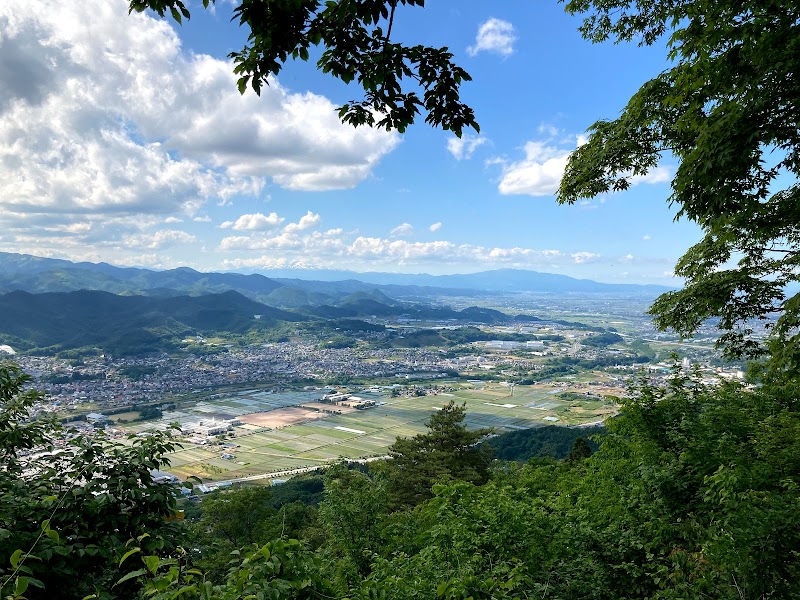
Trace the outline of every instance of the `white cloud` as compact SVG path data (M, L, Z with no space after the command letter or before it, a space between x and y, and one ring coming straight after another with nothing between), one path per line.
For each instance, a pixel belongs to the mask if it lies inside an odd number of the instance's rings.
M253 230L262 230L272 228L282 223L285 218L279 217L275 211L266 216L261 213L247 214L242 215L234 221L225 221L219 227L224 229L231 228L238 231Z
M193 242L197 239L192 235L180 230L160 230L152 234L140 234L127 236L124 240L125 244L130 247L146 249L161 249L187 243Z
M174 224L183 222L183 219L178 218L173 216L170 216L164 219L164 224Z
M520 194L535 196L544 196L553 195L557 191L571 151L549 145L545 142L532 141L525 144L525 159L505 166L498 188L501 194L507 195Z
M570 255L576 264L583 264L591 262L596 262L600 258L599 254L591 252L587 252L577 252L570 254Z
M513 163L497 162L502 165L503 173L498 188L499 192L504 195L550 196L557 192L570 155L575 148L567 149L548 140L542 141L533 140L526 143L524 147L525 156L523 160ZM663 183L671 179L671 168L658 166L646 174L630 177L631 185ZM575 137L577 147L586 143L587 139L583 134ZM584 208L595 208L598 206L590 202L581 203ZM599 203L605 203L605 197L601 197Z
M642 238L642 240L647 241L651 240L652 239L651 235L647 234L645 234Z
M288 233L293 233L305 230L316 226L321 222L321 218L319 214L309 211L302 217L301 217L297 223L289 223L283 230Z
M355 128L340 123L332 102L316 94L290 92L274 79L258 98L254 93L238 94L231 62L185 51L176 33L167 23L139 12L128 15L127 0L84 0L80 2L56 2L52 0L6 0L0 3L0 214L5 225L10 214L38 215L59 213L62 222L83 220L88 215L158 215L192 219L210 199L225 203L237 195L262 196L269 179L288 189L313 190L351 188L367 177L378 162L399 143L399 135L375 129Z
M442 222L438 222L431 224L429 227L429 231L432 232L437 232L441 230L443 225Z
M413 235L414 229L412 225L404 222L400 225L392 229L390 233L391 237L403 237Z
M542 122L538 127L537 130L540 135L546 135L550 138L554 138L560 134L561 130L554 125L547 123Z
M659 166L642 175L633 176L631 179L631 185L637 185L641 183L650 184L655 184L669 182L672 177L672 172L671 168Z
M483 51L508 56L512 54L514 50L513 45L517 38L513 26L510 22L496 18L490 18L479 26L474 45L468 47L467 51L470 56L474 56Z
M487 141L485 137L481 136L467 134L463 134L461 138L453 136L447 140L447 149L456 160L470 159L477 148Z
M272 236L258 232L248 236L233 236L222 239L219 251L230 253L224 264L239 267L253 267L274 264L275 256L269 253L255 258L244 253L263 251L279 252L286 265L305 263L320 267L339 268L345 263L350 267L366 267L373 270L379 265L460 265L532 268L562 269L599 261L600 254L587 251L569 253L555 249L538 249L519 247L487 247L443 240L426 242L416 242L404 239L374 237L349 233L336 229L322 233L316 231L300 235L285 232Z
M203 215L201 216L197 216L192 219L194 223L195 222L207 223L212 221L211 217L207 215Z

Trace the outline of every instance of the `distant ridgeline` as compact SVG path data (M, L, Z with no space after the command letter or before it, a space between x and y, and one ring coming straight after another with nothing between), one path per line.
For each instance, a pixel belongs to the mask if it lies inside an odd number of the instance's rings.
M27 255L0 253L0 345L7 344L17 351L63 355L98 352L127 355L187 349L197 353L216 351L201 341L193 345L191 338L221 336L228 342L250 343L288 340L298 329L322 335L328 332L380 332L384 326L363 321L370 318L389 319L410 323L429 321L487 325L541 321L533 315L511 316L496 310L475 306L457 310L438 304L438 298L456 293L463 297L480 296L516 277L522 289L551 291L626 291L637 286L617 286L525 271L495 271L466 276L441 277L382 274L363 274L381 281L395 281L403 283L367 283L355 280L327 281L278 280L255 274L223 273L202 273L186 268L161 271L40 258ZM490 338L477 327L458 330L426 330L388 337L383 347L451 346ZM564 321L552 322L598 332L598 345L616 342L616 337L596 327ZM534 338L520 334L492 334L491 339L526 340ZM415 282L440 283L442 287L411 284ZM472 280L482 291L467 288Z
M555 274L507 269L464 275L445 275L439 276L384 273L356 273L344 271L292 271L293 276L301 274L304 279L288 278L279 279L258 274L224 273L202 273L186 267L162 271L139 268L122 268L103 263L76 263L21 254L0 253L0 293L18 290L35 293L75 291L85 289L106 291L117 294L166 295L194 295L216 293L232 290L269 305L286 308L310 305L337 304L349 295L363 293L361 297L392 305L390 298L406 298L455 295L477 297L511 292L607 294L652 298L670 289L664 286L602 283Z
M409 306L395 303L387 305L361 299L352 302L347 300L340 306L307 307L303 309L283 310L254 301L235 291L197 296L162 297L112 294L108 292L83 290L74 292L32 294L21 290L0 295L0 344L7 344L19 351L49 354L81 349L88 351L92 349L118 355L130 355L173 350L186 346L186 339L213 335L233 336L244 342L283 341L297 329L319 334L338 332L361 333L385 331L384 325L364 321L355 317L410 315L417 319L444 319L457 323L512 323L516 318L498 311L472 307L460 311L439 307L429 309L419 305ZM501 334L484 332L475 326L450 330L422 330L402 336L396 333L385 342L386 347L418 347L428 345L450 346L455 344L492 339L528 340L535 337L523 334ZM522 314L523 322L536 318ZM580 324L570 324L576 327L587 327Z

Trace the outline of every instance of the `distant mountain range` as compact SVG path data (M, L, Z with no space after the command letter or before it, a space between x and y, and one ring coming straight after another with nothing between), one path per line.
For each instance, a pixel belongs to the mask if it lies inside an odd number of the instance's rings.
M666 291L666 287L604 284L557 275L511 270L491 271L469 275L433 276L426 275L356 274L372 279L371 283L354 279L327 281L269 278L259 274L203 273L187 268L159 271L137 268L123 268L103 263L77 263L18 254L0 253L0 342L25 351L62 352L74 349L96 348L117 354L135 354L173 349L187 336L221 333L255 335L288 323L312 321L335 329L336 323L373 317L428 321L434 320L465 324L488 324L538 320L536 316L522 315L512 316L496 310L474 307L457 310L429 301L446 294L465 296L502 292L610 293L645 296Z
M655 296L675 288L658 285L622 284L602 283L586 279L578 279L563 275L516 269L500 269L468 274L439 275L341 271L333 270L276 270L267 272L276 281L295 281L299 278L323 281L335 281L345 279L355 279L361 282L384 286L389 285L405 286L410 285L443 289L477 290L499 292L568 293L599 293L644 296Z
M103 263L79 263L20 254L0 253L0 292L19 290L35 293L75 291L82 289L102 290L117 294L174 295L197 295L234 290L263 303L284 308L337 303L350 294L379 290L388 297L393 298L457 295L485 295L491 292L594 293L652 297L671 289L664 286L602 283L555 274L509 269L462 275L443 275L380 273L358 273L346 271L275 271L276 274L302 274L305 278L269 277L259 274L221 273L202 273L189 268L182 268L160 271L138 268L122 268Z

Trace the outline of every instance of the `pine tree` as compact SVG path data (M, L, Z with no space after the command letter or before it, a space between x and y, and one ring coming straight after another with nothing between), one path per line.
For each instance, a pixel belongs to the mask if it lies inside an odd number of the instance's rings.
M409 438L400 438L388 449L392 460L388 467L390 479L390 503L394 508L414 506L432 497L432 485L447 479L460 480L476 484L483 484L488 478L491 450L486 445L479 445L480 439L491 433L491 429L468 430L464 422L466 411L465 405L457 405L451 400L447 405L432 415L427 424L428 432Z

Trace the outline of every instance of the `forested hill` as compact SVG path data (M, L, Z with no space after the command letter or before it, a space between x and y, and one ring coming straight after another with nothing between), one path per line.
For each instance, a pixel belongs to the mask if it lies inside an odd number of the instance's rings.
M279 321L303 321L307 317L260 304L234 291L195 297L184 296L172 297L123 296L100 291L34 294L18 291L0 296L0 342L25 350L34 347L56 350L91 346L118 353L136 353L158 350L169 346L170 340L183 336L220 331L239 333L272 327Z

